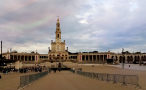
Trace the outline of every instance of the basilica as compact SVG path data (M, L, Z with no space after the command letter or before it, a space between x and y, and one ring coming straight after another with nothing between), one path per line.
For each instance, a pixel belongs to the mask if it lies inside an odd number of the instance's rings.
M55 39L55 41L51 40L51 47L48 48L49 50L48 54L41 54L36 51L36 52L29 53L25 53L11 52L7 51L6 53L2 53L2 56L6 58L6 59L17 60L25 64L38 64L44 62L63 62L73 62L85 64L86 63L100 63L105 64L103 63L108 63L108 60L113 63L122 63L120 62L129 63L136 63L145 62L146 60L146 53L137 52L129 53L128 51L121 53L116 53L108 51L106 52L100 52L96 51L90 52L82 52L72 53L68 51L68 47L65 47L65 39L62 43L61 40L61 35L60 22L58 17L56 24Z

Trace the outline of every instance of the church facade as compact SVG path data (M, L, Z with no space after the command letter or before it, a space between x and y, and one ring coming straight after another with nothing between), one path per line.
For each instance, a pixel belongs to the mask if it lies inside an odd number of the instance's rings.
M37 51L32 53L24 53L12 52L6 51L8 52L1 54L7 59L18 60L28 64L32 63L36 63L38 64L42 62L58 62L60 61L65 62L73 61L71 62L86 63L107 63L107 60L111 59L116 63L120 63L124 60L125 63L134 63L145 62L146 60L146 53L137 52L129 53L128 51L123 53L116 53L108 51L106 52L100 52L96 51L90 52L83 52L71 53L68 51L68 47L65 47L65 39L64 42L61 42L61 32L59 19L57 19L55 35L55 41L51 40L51 47L49 47L49 51L48 54L39 54Z
M51 51L49 46L48 60L52 61L53 59L53 61L60 60L60 59L63 60L68 60L68 46L66 51L65 49L65 39L64 42L61 42L61 32L59 18L58 19L56 25L55 40L55 41L54 43L52 39L51 42Z

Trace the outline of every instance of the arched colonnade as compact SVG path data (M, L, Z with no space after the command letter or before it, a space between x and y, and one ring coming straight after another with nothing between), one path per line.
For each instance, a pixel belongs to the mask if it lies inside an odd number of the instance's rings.
M111 57L113 60L119 62L117 63L122 63L123 59L125 63L131 63L135 62L139 63L141 61L146 61L146 55L112 55L112 57Z

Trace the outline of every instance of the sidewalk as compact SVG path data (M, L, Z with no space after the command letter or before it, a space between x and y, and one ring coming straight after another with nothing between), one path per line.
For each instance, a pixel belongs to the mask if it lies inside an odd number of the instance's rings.
M140 66L139 64L124 64L124 68L127 69L140 70L146 70L146 66L142 65ZM122 63L119 64L121 65L115 65L115 67L123 68L122 67ZM130 67L128 66L130 65Z
M56 73L52 72L50 73L46 76L40 79L34 83L27 87L22 90L136 90L133 88L131 88L115 84L107 82L100 81L98 80L85 77L81 76L82 75L75 74L69 71L63 71L59 72L57 71Z

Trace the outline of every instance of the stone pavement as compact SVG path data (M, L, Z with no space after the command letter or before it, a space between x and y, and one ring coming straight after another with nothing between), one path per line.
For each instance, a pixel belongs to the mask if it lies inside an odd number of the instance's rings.
M17 72L6 74L4 74L0 73L0 74L2 77L0 80L0 90L17 90L17 89L20 84L20 76L33 74L37 72L33 72L29 71L28 73L21 73Z
M58 70L55 74L53 71L46 76L40 79L34 83L24 88L23 90L135 90L134 88L123 86L120 85L122 84L115 84L103 81L101 81L94 79L89 78L81 76L82 75L75 74L69 71L63 71L59 72Z
M142 64L141 67L139 64L124 64L124 68L127 69L140 70L146 70L146 66ZM122 63L119 64L121 65L113 65L116 67L122 68ZM128 66L130 65L130 67Z

